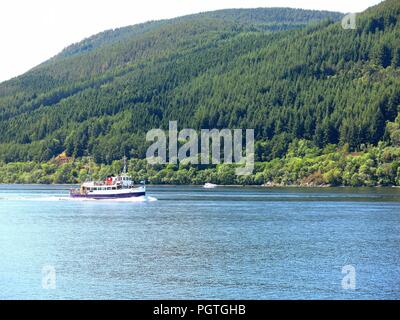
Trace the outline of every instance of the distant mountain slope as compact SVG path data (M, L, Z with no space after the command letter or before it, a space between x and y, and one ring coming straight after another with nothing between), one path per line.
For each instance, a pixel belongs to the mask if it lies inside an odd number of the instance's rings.
M96 75L101 74L108 70L148 58L155 59L172 54L180 53L181 50L193 48L197 46L248 31L274 31L301 28L311 22L327 19L338 20L343 14L333 12L280 8L234 9L203 13L167 20L149 22L128 27L105 31L66 48L58 55L24 75L3 84L0 88L0 97L15 90L36 91L43 89L52 89L59 84L64 84L66 80L87 80Z
M297 138L313 140L319 147L332 143L349 143L352 148L385 139L385 122L395 120L400 102L400 63L399 28L400 1L388 0L358 16L358 30L343 30L337 21L342 14L289 9L226 10L155 22L104 32L67 48L57 56L21 76L0 85L0 159L7 162L26 159L46 160L66 150L69 155L81 156L88 153L93 154L98 162L108 162L122 157L124 153L132 157L143 157L146 147L144 140L146 130L160 126L167 127L168 120L177 120L181 127L206 128L256 128L258 159L263 160L282 155L290 141Z
M180 27L185 34L184 27L188 27L198 33L204 31L210 31L214 26L219 31L230 31L233 29L237 31L249 31L253 30L266 31L274 31L301 28L313 21L320 21L326 19L338 20L342 15L342 13L322 11L303 10L301 9L295 10L287 8L259 8L257 9L229 9L190 15L169 20L153 21L145 23L113 30L108 30L93 36L67 48L57 57L64 57L82 53L86 51L90 51L103 45L109 46L122 41L129 41L140 35L147 34L153 31L157 32L161 28L167 28L173 26L173 32ZM200 25L203 29L199 28Z

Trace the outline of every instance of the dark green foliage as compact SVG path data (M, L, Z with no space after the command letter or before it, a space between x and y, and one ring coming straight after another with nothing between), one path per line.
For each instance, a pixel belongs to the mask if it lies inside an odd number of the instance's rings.
M400 186L400 147L386 146L381 143L376 147L370 147L361 152L348 153L346 146L338 150L334 145L329 145L323 149L317 148L312 142L305 140L295 140L290 145L285 156L281 159L274 159L268 162L256 163L254 173L248 176L236 176L234 165L223 164L215 166L210 165L201 167L184 164L150 166L145 159L133 159L128 162L128 169L134 180L138 182L145 179L149 184L203 184L207 182L228 185L237 184L278 186L297 185L304 186ZM64 163L59 163L56 159L48 162L0 163L0 183L77 183L85 181L90 177L88 159L84 157ZM119 173L122 168L122 161L114 161L109 165L91 163L90 168L93 179L103 179L109 175ZM397 122L390 129L395 144L400 144L400 126Z
M388 123L387 128L387 130L389 134L391 143L395 146L400 147L400 116L398 116L395 122L392 122Z
M385 45L381 45L378 49L378 50L376 54L377 64L383 67L384 68L386 68L391 65L392 59L392 50L389 46Z
M400 6L398 1L389 0L359 15L358 30L343 30L340 26L340 14L305 10L277 9L226 10L149 23L104 32L65 49L61 54L21 76L0 84L0 160L5 162L18 161L46 161L65 150L69 156L80 157L93 154L97 163L109 163L125 155L131 158L144 158L146 150L145 133L152 128L168 128L168 120L177 120L180 127L199 128L254 128L257 140L257 160L268 161L285 155L291 142L297 139L308 139L321 149L330 144L349 145L352 151L360 149L361 145L374 144L390 137L385 132L385 123L395 119L399 110L400 85L399 52L400 25L399 20Z
M398 48L394 49L393 54L393 58L392 63L394 68L400 67L400 47L396 47Z

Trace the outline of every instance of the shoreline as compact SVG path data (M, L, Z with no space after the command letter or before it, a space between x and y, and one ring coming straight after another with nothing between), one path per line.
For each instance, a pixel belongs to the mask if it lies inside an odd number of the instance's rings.
M221 187L236 188L248 188L271 189L296 188L313 189L322 189L345 188L357 189L360 188L375 188L379 189L383 188L387 189L392 188L400 188L400 186L392 185L394 186L384 186L380 185L376 186L350 186L342 185L338 186L330 185L297 185L293 184L287 185L276 184L266 185L221 185L216 185L215 190ZM0 183L0 186L13 186L11 185L20 186L48 186L71 187L75 187L80 185L79 183L75 184L52 184L30 183ZM203 185L197 184L146 184L146 186L157 187L179 187L183 186L192 187L203 187Z

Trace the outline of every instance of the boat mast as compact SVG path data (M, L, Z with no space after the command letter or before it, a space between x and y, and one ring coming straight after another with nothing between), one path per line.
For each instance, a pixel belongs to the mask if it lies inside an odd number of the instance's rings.
M126 158L125 154L123 158L124 163L123 170L123 174L126 175L127 171Z
M92 181L92 175L91 160L92 160L90 156L88 158L88 171L89 181Z

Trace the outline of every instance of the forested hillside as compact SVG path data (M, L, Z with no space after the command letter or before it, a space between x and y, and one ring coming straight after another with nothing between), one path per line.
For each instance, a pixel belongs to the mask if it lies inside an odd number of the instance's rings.
M197 92L198 88L205 91L209 86L201 88L207 77L214 77L222 84L230 73L247 67L241 60L283 37L287 37L291 32L278 32L284 30L294 30L322 20L338 21L341 17L340 13L286 9L251 9L247 10L225 10L154 22L104 32L67 48L57 56L19 77L0 84L0 159L7 162L19 160L45 161L65 150L70 155L81 156L89 153L95 155L97 162L108 162L125 154L134 157L143 155L146 147L143 141L146 130L167 123L172 116L183 126L201 127L208 120L201 119L202 109L216 97L224 90L228 94L233 88L213 87L214 93ZM237 107L227 100L219 108L225 108L228 115Z
M109 164L125 154L131 158L143 158L146 150L145 135L147 130L158 127L167 128L169 120L177 120L180 127L201 128L255 128L257 161L268 161L286 156L290 144L300 140L307 141L320 150L334 146L349 148L347 152L360 152L381 141L386 145L394 147L400 143L399 121L395 122L400 107L400 0L388 0L357 15L357 30L343 30L340 23L341 14L324 12L288 9L226 10L149 23L105 32L68 47L57 56L19 77L0 84L0 161L47 161L64 151L70 156L78 157L93 155L97 163Z

